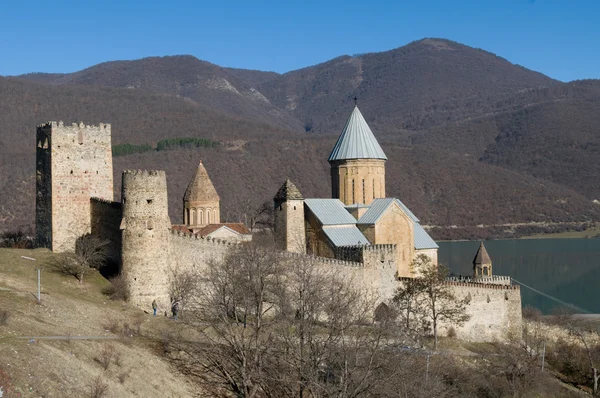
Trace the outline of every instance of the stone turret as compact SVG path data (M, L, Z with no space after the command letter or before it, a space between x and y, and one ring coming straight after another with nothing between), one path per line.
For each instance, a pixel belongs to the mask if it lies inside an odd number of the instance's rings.
M122 273L130 290L130 300L133 304L141 307L150 308L152 301L156 298L160 308L170 308L168 272L169 256L169 240L171 224L168 214L168 206L166 176L164 171L153 171L125 170L122 175L122 200L123 218L121 223L122 237Z
M274 198L274 209L275 235L278 243L283 250L291 252L302 253L306 253L306 238L304 222L304 199L298 189L288 178L278 191Z
M474 258L473 263L473 277L476 278L481 277L492 276L492 261L482 241L480 243L478 250Z
M190 182L185 192L183 199L183 223L191 229L203 227L210 224L216 224L220 223L220 199L212 182L209 177L206 169L200 160L196 173Z
M332 197L339 199L346 205L359 204L370 204L374 199L385 198L385 162L387 158L357 106L355 106L328 159L331 166L332 192Z

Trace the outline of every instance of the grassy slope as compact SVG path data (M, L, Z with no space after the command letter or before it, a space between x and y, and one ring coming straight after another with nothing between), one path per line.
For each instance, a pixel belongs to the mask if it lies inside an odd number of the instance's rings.
M92 382L100 375L109 388L106 397L123 397L148 396L175 397L194 396L193 389L186 379L154 352L155 341L163 331L172 328L172 323L163 317L154 318L137 309L121 303L108 300L100 291L109 283L97 273L90 274L82 286L75 279L53 272L49 267L49 260L53 254L44 249L30 250L0 249L0 309L8 309L10 316L6 325L0 325L0 377L4 373L9 375L14 393L7 396L80 397L89 396ZM113 362L106 371L95 359L105 346L111 345L121 357L120 366ZM104 336L121 337L117 340L33 340L21 338L28 336ZM107 330L108 325L118 325L121 331L125 322L135 328L140 325L141 335L134 337L124 337L118 330L116 335ZM42 266L42 303L38 305L35 298L36 284L35 268ZM35 262L21 259L22 255L37 258ZM129 373L124 382L119 382L119 375Z

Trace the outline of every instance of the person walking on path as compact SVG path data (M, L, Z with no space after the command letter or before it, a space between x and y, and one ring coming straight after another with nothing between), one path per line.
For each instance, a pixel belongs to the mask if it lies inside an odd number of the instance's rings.
M178 319L178 315L180 307L179 301L175 301L172 306L172 309L173 319L176 320Z
M157 303L155 298L152 303L153 315L154 316L156 316L157 312Z

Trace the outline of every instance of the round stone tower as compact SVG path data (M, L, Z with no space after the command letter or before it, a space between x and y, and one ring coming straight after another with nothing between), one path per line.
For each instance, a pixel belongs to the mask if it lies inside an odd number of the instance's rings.
M186 189L183 200L183 223L191 229L197 228L201 228L207 225L220 223L220 199L201 160L196 173Z
M356 105L337 141L328 159L331 166L332 192L332 197L340 199L345 205L360 204L370 204L375 198L385 198L385 162L387 158Z
M168 213L168 206L166 176L164 171L153 171L125 170L122 175L122 197L123 217L121 225L122 233L122 273L130 289L130 301L137 306L151 308L152 301L156 299L161 308L170 309L168 282L169 229L171 225Z

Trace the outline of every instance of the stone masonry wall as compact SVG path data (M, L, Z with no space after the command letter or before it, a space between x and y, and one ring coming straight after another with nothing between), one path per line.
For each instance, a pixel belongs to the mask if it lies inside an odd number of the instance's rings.
M97 198L91 198L91 233L103 239L110 241L108 248L109 259L119 265L121 258L122 240L120 226L123 216L121 203L108 201Z
M122 176L122 195L123 219L121 223L122 237L122 274L130 287L130 301L135 305L145 308L150 308L152 302L155 298L160 304L162 308L168 308L169 303L168 290L169 242L171 224L168 214L168 210L166 176L164 171L147 171L125 170Z
M90 212L90 197L97 197L111 201L113 200L112 155L111 142L111 128L109 124L91 126L82 124L66 126L61 122L51 122L38 126L36 135L37 143L37 178L37 206L36 227L40 229L36 234L40 246L48 247L56 252L73 251L77 238L91 231Z
M274 210L275 232L279 245L283 250L300 253L306 253L306 239L304 213L304 200L290 200L280 203Z
M463 340L479 342L504 341L512 337L521 337L522 322L520 286L511 286L488 284L449 282L452 287L457 298L462 299L470 295L471 299L470 303L467 307L467 313L471 316L470 320L461 327L456 328L457 336ZM440 333L447 332L447 328L443 327Z

